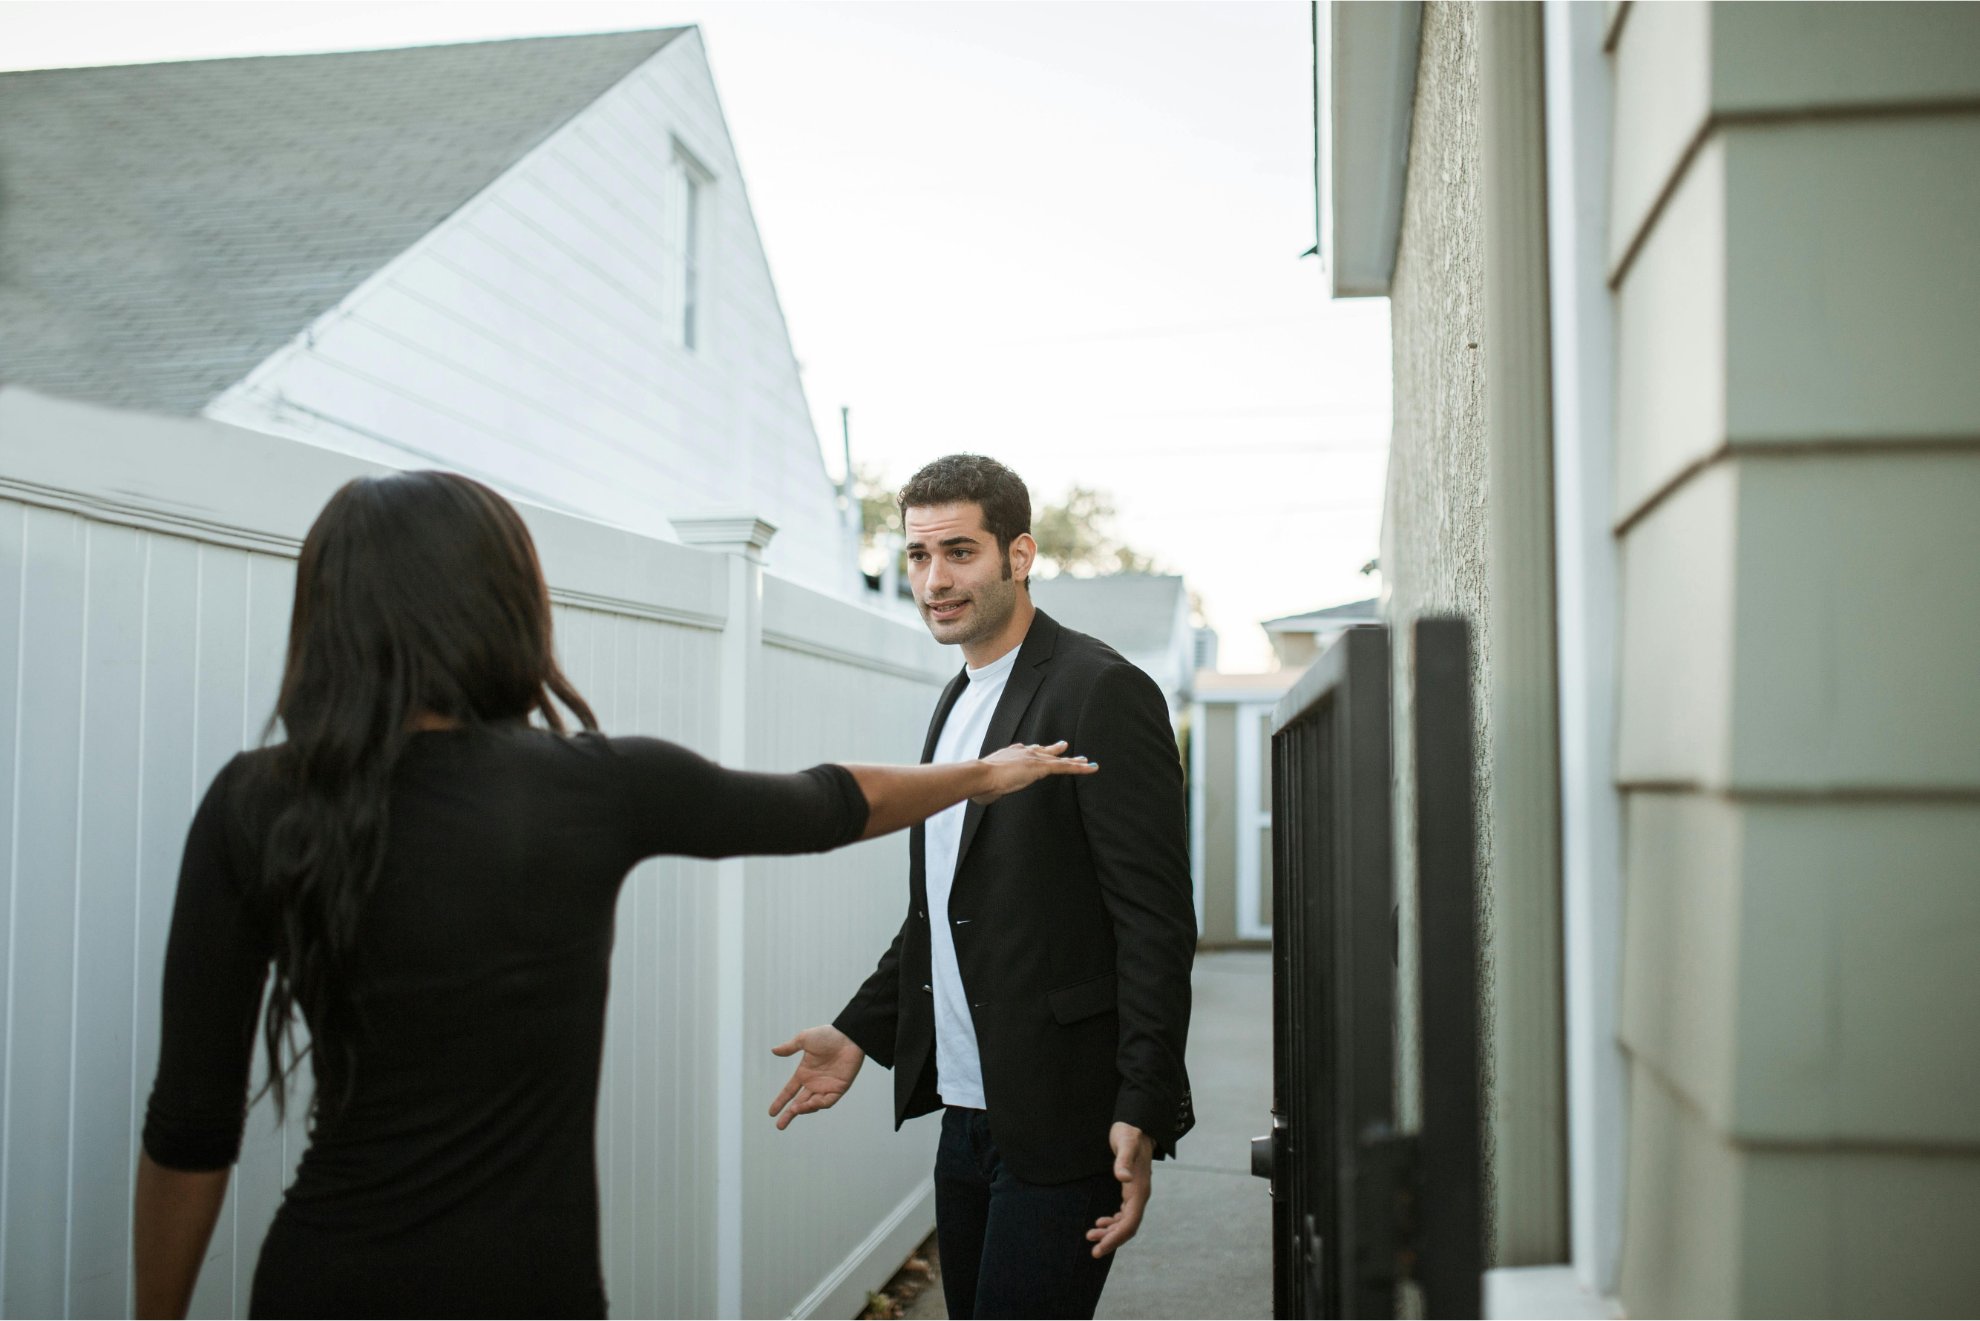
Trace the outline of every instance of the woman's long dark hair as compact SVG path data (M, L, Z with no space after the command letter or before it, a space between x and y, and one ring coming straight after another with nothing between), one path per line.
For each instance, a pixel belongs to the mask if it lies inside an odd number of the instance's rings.
M530 533L510 503L484 485L446 472L412 472L352 481L334 495L314 523L300 553L286 665L275 715L287 733L271 758L282 806L266 833L262 882L275 953L263 1027L277 1114L285 1108L287 1074L298 1064L291 1027L298 1008L310 1027L316 1090L313 1111L317 1123L333 1122L353 1093L361 1015L350 988L361 923L384 860L393 769L411 737L413 716L427 712L472 725L539 715L555 731L566 727L553 698L590 730L598 728L592 712L555 664L549 596Z

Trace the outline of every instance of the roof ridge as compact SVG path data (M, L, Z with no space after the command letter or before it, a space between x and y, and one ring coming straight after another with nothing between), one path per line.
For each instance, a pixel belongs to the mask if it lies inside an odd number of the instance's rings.
M0 289L0 379L59 396L178 415L196 414L689 29L684 26L351 51L20 71L0 76L0 176L8 181L8 205L0 210L0 251L8 265Z
M670 26L489 38L466 41L419 42L400 45L317 51L299 51L227 56L208 56L180 59L51 66L0 70L0 80L21 75L49 75L211 65L242 65L266 61L328 59L350 56L383 55L410 52L610 38L666 35L671 39L700 25L693 23Z

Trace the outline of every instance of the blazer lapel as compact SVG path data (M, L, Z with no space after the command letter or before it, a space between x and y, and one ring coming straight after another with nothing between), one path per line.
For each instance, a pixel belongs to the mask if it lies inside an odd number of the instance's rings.
M1010 744L1016 729L1042 683L1044 676L1043 666L1051 657L1060 627L1042 611L1037 611L991 720L979 755L986 755ZM957 852L958 876L986 808L972 800L967 806Z
M968 682L966 668L957 673L942 692L929 725L920 759L923 764L930 762L945 722ZM917 823L909 831L911 897L916 908L925 907L925 823Z
M941 694L927 730L919 762L926 764L930 762L949 714L968 683L966 666L954 676Z

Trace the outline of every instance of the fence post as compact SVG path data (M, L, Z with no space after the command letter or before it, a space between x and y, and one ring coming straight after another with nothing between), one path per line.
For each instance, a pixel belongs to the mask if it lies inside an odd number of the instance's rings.
M1414 624L1413 667L1421 1046L1421 1121L1419 1143L1418 1278L1424 1292L1423 1315L1431 1319L1480 1316L1484 1248L1482 1203L1476 870L1469 628L1462 618L1421 618Z
M717 862L716 995L716 1313L724 1318L742 1316L744 1059L745 931L746 859L736 858ZM762 636L762 554L775 534L775 526L752 513L723 511L671 520L682 542L726 554L728 563L727 610L721 645L716 759L727 768L748 766L748 716L754 703Z

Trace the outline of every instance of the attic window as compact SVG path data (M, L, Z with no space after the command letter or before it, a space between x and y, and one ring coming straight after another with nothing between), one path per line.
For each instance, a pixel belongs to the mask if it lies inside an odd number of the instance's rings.
M681 335L684 346L691 350L696 349L699 288L699 223L701 184L690 171L684 174L684 208L681 288L683 299Z
M712 191L713 177L697 159L676 140L670 170L671 213L667 227L668 257L667 338L689 351L696 351L706 337L707 321L706 253L708 218L705 212Z

